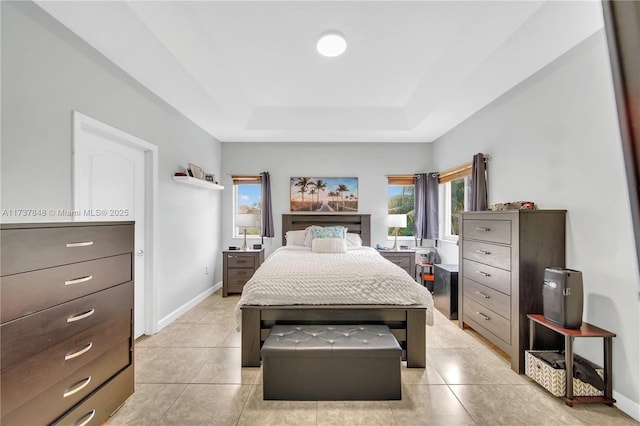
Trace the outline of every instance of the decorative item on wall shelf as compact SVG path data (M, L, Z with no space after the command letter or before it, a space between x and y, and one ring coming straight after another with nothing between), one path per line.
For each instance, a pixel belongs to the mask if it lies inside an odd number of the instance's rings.
M188 169L190 176L191 176L195 178L204 180L205 178L205 174L202 168L194 164L190 163L189 162Z
M352 213L358 211L358 177L292 177L290 180L290 211L295 212L325 212L329 213L342 212L348 212Z

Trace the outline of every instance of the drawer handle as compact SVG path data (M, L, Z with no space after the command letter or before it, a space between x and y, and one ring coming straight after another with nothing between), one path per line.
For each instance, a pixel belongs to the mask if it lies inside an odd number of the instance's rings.
M481 317L485 320L490 320L490 317L480 312L476 312L477 315Z
M64 356L65 361L75 358L89 351L92 347L92 342L90 342L86 347L76 352L68 354Z
M87 377L89 378L84 379L80 382L65 392L64 391L63 397L65 398L74 394L80 391L86 387L89 384L91 380L91 376Z
M75 426L86 426L92 420L96 413L96 410L94 409L89 413L87 414L76 423L75 422Z
M489 232L491 229L490 228L482 227L475 227L475 230L478 231Z
M475 291L475 293L481 296L486 299L489 299L490 297L490 296L483 293L479 291Z
M83 241L85 242L80 242L66 243L66 247L69 248L80 247L84 247L93 245L95 243L92 241Z
M481 254L486 255L490 255L491 253L491 252L483 250L475 250L475 252Z
M475 272L478 274L482 275L486 277L490 277L492 275L488 273L482 271L476 270Z
M91 309L91 310L82 314L72 317L67 318L67 323L70 323L84 319L94 314L95 313L95 309Z
M81 283L86 282L92 280L93 276L92 275L88 275L90 276L87 276L70 280L65 281L65 285L72 285Z

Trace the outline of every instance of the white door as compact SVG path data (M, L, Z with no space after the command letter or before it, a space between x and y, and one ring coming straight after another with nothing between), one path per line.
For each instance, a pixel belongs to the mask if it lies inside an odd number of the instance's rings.
M124 143L122 139L113 137L107 133L90 131L92 129L81 129L74 134L74 210L79 213L74 219L85 221L135 221L135 239L134 260L135 274L134 301L134 330L135 338L145 334L145 196L146 187L145 183L146 171L144 151Z

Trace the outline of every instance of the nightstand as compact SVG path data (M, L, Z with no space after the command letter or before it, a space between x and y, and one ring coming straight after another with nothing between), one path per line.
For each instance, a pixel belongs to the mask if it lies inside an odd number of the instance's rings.
M258 268L264 261L264 249L258 250L223 250L223 297L227 297L231 293L242 293L244 284L250 279Z
M404 269L410 276L414 277L415 273L415 250L378 250L381 255L388 260Z

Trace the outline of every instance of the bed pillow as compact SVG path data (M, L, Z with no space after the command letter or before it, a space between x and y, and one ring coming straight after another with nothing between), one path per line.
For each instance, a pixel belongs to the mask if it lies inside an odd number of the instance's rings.
M285 234L286 238L286 246L304 246L305 242L306 230L300 230L298 231L289 231Z
M359 234L352 233L348 233L346 234L347 246L350 247L361 247L362 245L362 240Z
M319 253L346 253L347 249L347 242L345 238L314 238L312 241L312 252Z
M305 229L305 233L304 246L307 247L311 248L312 246L313 235L312 230L314 228L318 228L318 226L313 225L311 226L310 226Z
M326 227L314 226L310 228L314 239L321 238L321 239L328 238L340 238L345 239L347 232L347 228L340 226L330 226Z

